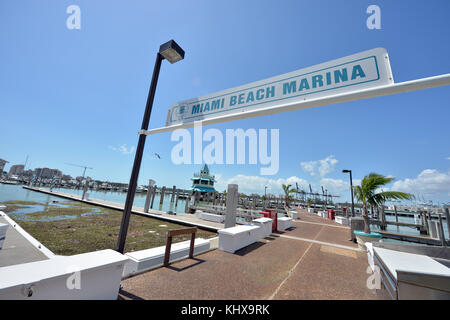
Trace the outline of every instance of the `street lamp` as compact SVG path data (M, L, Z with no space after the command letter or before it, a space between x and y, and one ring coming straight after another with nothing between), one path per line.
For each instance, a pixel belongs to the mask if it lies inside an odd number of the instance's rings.
M185 54L183 50L173 39L160 46L159 52L157 54L151 82L141 128L133 166L131 175L125 204L117 246L117 251L123 254L131 212L136 190L138 177L143 154L146 136L143 132L148 130L148 127L154 98L159 74L161 64L164 59L168 60L172 64L183 59Z
M352 176L352 171L350 170L342 170L343 173L349 173L350 175L350 180L351 192L352 208L352 217L356 216L355 215L354 210L354 198L353 193Z

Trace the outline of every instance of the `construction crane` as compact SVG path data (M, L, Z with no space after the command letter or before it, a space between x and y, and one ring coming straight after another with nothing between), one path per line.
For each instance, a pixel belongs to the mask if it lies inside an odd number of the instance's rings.
M93 169L92 167L84 166L75 164L67 163L66 163L64 164L78 167L84 168L82 177L84 178L85 176L86 169Z

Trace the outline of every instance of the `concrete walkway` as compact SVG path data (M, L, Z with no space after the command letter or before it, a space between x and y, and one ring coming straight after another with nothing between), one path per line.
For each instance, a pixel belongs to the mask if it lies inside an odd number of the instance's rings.
M365 287L368 276L366 272L368 265L366 253L358 250L357 245L350 241L348 228L336 228L337 224L326 219L313 221L319 224L301 222L315 218L306 214L300 213L300 219L294 222L294 227L289 231L274 234L232 254L216 250L185 260L122 281L123 288L120 293L119 299L223 299L227 300L258 299L377 299L376 292Z
M0 223L9 225L6 234L6 238L0 251L0 267L2 267L38 261L45 260L49 258L37 248L31 244L29 240L28 240L10 224L8 220L1 216L0 217Z
M224 227L224 224L200 219L196 218L194 214L182 214L178 213L175 215L170 215L162 211L151 209L146 214L143 207L132 206L132 213L165 221L190 226L195 226L208 231L216 232ZM116 210L123 210L125 204L123 204L96 199L81 200L81 196L64 193L40 188L23 186L26 189L72 200L82 202L87 204L94 205Z

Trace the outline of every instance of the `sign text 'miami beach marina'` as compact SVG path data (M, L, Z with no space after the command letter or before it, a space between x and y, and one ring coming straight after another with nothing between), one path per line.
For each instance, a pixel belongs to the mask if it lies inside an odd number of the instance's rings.
M346 92L353 90L392 84L393 79L386 49L378 48L350 56L267 79L205 96L176 103L170 107L166 122L166 126L197 121L229 114L233 114L261 108L265 108L282 103L289 103Z
M212 124L314 107L340 103L442 86L450 85L450 74L446 74L398 83L394 83L393 77L387 52L384 48L377 48L349 56L252 83L204 96L175 103L169 108L165 127L139 131L139 133L149 135L202 125Z

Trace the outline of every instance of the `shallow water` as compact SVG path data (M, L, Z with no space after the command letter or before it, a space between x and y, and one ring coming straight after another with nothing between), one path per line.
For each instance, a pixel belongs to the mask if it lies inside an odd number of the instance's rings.
M45 216L45 212L56 209L61 209L61 213L63 213L65 208L73 208L80 204L80 203L49 195L42 193L24 189L19 185L10 185L0 184L0 203L11 201L31 202L30 204L24 203L15 204L20 207L10 213L15 215L17 220L28 221L53 221L69 219L74 219L80 216L103 214L105 214L101 208L92 206L80 206L80 210L89 211L76 215L69 215L63 214L49 217ZM35 213L37 212L43 212L42 217L29 216L27 215Z
M171 198L171 194L165 194L162 205L160 205L160 194L156 194L155 197L152 209L158 210L166 212L171 211L179 213L185 213L185 201L187 200L182 199L178 200L177 207L174 206L174 203L170 203ZM88 190L89 195L89 199L95 199L117 203L124 204L126 200L127 193L123 192L106 192L102 191ZM146 193L136 193L133 205L143 208L145 205ZM81 196L84 190L71 189L65 188L54 188L53 191L55 191L69 194Z
M72 205L61 203L62 202L68 202L68 200L63 198L25 189L20 185L14 185L0 184L0 203L8 201L27 201L40 203L42 207L34 206L27 206L27 208L19 209L14 213L23 213L25 214L40 211L45 211L45 207L52 206L65 207L69 207ZM176 208L173 203L170 203L171 195L165 195L164 200L162 205L159 204L160 200L160 195L156 194L154 201L153 209L168 212L166 211L171 211L179 213L184 213L185 209L185 200L180 198ZM89 198L124 204L126 199L126 193L120 192L104 192L89 190ZM133 206L144 207L145 203L146 193L136 193ZM82 196L82 190L59 188L54 188L53 191L56 191L69 194Z

